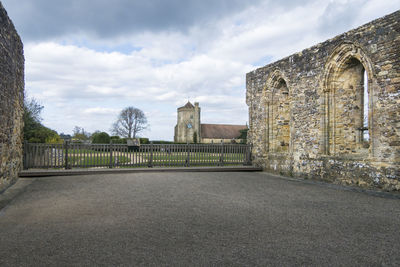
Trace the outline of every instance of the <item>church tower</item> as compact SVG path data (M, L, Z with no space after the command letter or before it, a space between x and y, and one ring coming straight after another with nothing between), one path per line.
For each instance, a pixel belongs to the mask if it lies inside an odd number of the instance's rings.
M196 142L199 143L201 139L200 132L200 109L198 101L194 103L194 106L188 101L185 105L177 109L177 125L175 126L174 141L176 142L185 143L187 142L192 143Z

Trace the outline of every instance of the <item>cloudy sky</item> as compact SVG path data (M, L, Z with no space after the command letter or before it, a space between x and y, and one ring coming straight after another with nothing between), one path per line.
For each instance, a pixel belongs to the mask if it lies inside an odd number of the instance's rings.
M36 98L44 107L43 124L59 132L72 133L75 124L90 132L97 130L109 131L120 110L129 105L144 110L151 127L142 135L155 140L173 140L173 127L176 123L176 108L191 100L200 102L203 123L245 124L249 118L245 99L245 73L380 17L400 9L400 0L290 0L284 1L266 0L59 0L1 0L24 42L26 65L26 95Z

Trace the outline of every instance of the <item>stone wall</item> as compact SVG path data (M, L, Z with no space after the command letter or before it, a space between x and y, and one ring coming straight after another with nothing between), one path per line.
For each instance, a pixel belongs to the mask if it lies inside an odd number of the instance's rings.
M295 54L258 69L247 74L247 88L246 101L249 108L250 130L247 138L253 145L254 162L269 171L288 175L337 183L381 188L385 190L400 190L400 11L391 14Z
M230 144L234 142L235 143L242 143L243 141L243 139L226 139L208 138L202 138L201 141L201 143L208 144L212 144L210 143L216 144L220 144L221 142L226 144Z
M23 46L19 36L1 3L0 4L0 193L16 181L17 177L22 165L22 142L23 118L24 80L24 65Z

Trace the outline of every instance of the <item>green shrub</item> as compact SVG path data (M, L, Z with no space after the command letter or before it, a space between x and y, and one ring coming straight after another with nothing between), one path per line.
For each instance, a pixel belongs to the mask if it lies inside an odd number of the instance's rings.
M156 140L151 142L153 142L153 144L172 144L175 142L170 141Z
M149 144L150 143L148 138L139 138L140 142L140 144Z
M121 138L118 136L111 136L110 139L113 144L126 144L127 142L126 138Z
M95 144L109 144L111 139L110 140L110 136L105 132L100 132L98 133L94 133L92 136L92 143Z

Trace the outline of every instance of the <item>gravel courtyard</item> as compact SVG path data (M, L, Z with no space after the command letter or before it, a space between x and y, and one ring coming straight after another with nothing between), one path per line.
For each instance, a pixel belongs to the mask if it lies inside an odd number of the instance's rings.
M400 199L380 196L340 189L324 185L276 177L265 173L142 173L41 178L35 179L10 204L0 211L0 266L88 266L92 265L121 266L261 266L267 265L286 266L296 265L343 266L398 265L400 261Z

